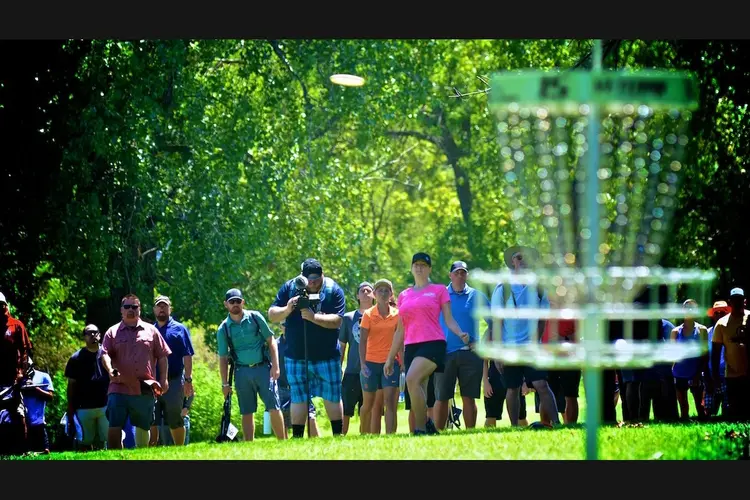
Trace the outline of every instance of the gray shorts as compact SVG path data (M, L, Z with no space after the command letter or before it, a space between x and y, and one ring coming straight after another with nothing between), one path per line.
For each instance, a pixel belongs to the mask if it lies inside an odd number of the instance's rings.
M461 396L476 399L481 397L483 365L481 358L471 350L460 350L446 354L445 361L445 367L442 373L435 373L435 396L437 401L447 401L454 397L455 393L456 381L459 383Z
M184 385L182 377L178 377L168 380L168 389L167 393L157 398L156 400L152 425L167 425L171 429L175 429L184 426L184 421L181 413L184 401Z
M154 395L130 395L124 394L112 393L108 395L108 402L106 415L110 428L123 428L128 418L133 426L145 430L149 430L153 419L155 400Z
M241 415L248 415L257 412L257 399L259 395L267 410L280 410L280 404L277 385L270 375L270 366L263 364L262 365L250 367L246 366L237 366L235 370L235 386Z
M366 364L370 371L370 377L365 377L360 371L360 380L363 393L364 392L372 393L388 387L399 387L400 379L400 367L398 362L394 360L393 372L390 378L384 374L384 363L376 363L367 361Z

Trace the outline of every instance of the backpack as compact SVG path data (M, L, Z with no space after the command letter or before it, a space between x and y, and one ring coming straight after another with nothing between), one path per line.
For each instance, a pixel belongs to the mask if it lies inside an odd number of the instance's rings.
M225 334L229 348L230 353L230 357L235 364L238 364L238 358L231 339L230 332L227 325L226 319L222 324L222 328L225 332ZM263 347L262 349L263 361L270 364L270 355L268 346L266 342L262 342ZM256 327L256 334L261 337L259 323L255 315L256 311L250 310L250 315Z
M501 283L496 286L493 292L493 296L498 287L502 286L503 290L503 297L502 308L507 304L508 298L512 296L514 307L517 308L517 304L515 294L512 294L511 285L507 283ZM538 322L538 342L541 343L543 335L546 325L546 321L540 319ZM544 291L538 288L537 287L537 295L540 304L544 294Z

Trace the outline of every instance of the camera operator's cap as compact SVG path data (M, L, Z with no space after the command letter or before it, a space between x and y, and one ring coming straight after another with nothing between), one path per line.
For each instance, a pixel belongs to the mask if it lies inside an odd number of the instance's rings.
M419 252L414 254L412 260L412 264L413 264L420 261L424 262L430 267L432 267L431 259L429 255L423 252Z
M713 305L707 312L707 316L713 316L716 312L725 313L729 313L731 309L726 301L716 301Z
M5 298L4 294L0 293L0 303L4 303L7 304L6 298Z
M235 298L243 299L243 297L242 293L239 289L233 288L229 289L226 293L225 300L228 301Z
M321 263L316 259L312 258L308 258L303 262L302 267L302 275L310 280L318 279L322 276L323 270Z
M467 264L463 261L455 261L451 266L450 271L451 273L455 271L456 270L462 269L466 271L468 274L468 268Z
M168 296L160 295L155 299L154 306L155 306L162 302L166 303L169 306L171 306L171 302Z
M374 290L376 288L369 282L365 281L361 283L360 283L358 287L357 293L359 293L363 287L368 286L372 289Z
M387 286L393 293L393 286L391 281L387 279L381 279L377 280L372 290L376 290L380 287L384 285Z
M744 297L744 290L741 288L740 288L736 287L738 288L733 288L730 293L730 298L736 296L740 296Z

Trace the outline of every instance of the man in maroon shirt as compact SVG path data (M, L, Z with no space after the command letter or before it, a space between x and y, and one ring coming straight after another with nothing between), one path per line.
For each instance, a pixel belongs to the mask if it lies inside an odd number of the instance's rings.
M23 379L28 368L29 356L32 346L31 342L24 324L10 315L6 298L0 293L0 356L0 390L8 389ZM10 391L7 398L2 399L0 409L5 410L5 416L2 420L7 418L10 422L0 424L0 455L7 453L13 454L22 453L26 437L25 411L21 391Z
M163 337L153 325L140 319L140 301L137 296L131 294L124 297L121 302L122 321L109 328L104 335L102 345L102 360L104 367L111 377L108 392L107 417L109 422L108 441L108 449L122 449L121 431L128 417L136 430L135 442L137 447L148 446L150 429L157 395L166 393L169 389L167 378L167 357L171 352ZM155 382L156 364L159 368L159 381Z

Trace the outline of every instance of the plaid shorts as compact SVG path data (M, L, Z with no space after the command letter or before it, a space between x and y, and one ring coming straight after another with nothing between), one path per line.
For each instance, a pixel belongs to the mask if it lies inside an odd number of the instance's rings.
M342 377L340 360L336 359L308 362L308 374L310 397L319 397L335 403L341 401ZM291 402L294 404L307 403L308 399L305 393L305 361L285 358L285 365L287 376L291 390Z
M721 384L715 388L715 392L711 393L707 391L704 392L704 408L712 415L717 415L719 410L719 404L725 407L727 403L726 392L726 383L723 378ZM718 401L714 400L718 399Z

